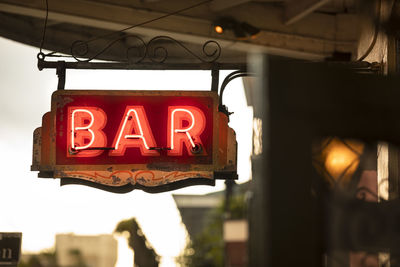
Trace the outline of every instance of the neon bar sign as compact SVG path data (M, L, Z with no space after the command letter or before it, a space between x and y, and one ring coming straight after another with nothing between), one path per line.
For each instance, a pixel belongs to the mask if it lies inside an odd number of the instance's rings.
M41 146L34 148L34 162L31 169L40 171L39 176L79 179L113 187L139 184L146 187L155 187L190 179L196 179L196 183L212 184L217 177L231 178L236 176L236 143L234 132L227 126L228 118L217 110L218 98L216 92L156 91L88 91L66 90L54 92L52 99L52 110L43 117L42 127L36 130L36 137L41 139Z
M82 107L70 106L68 109L68 131L67 146L69 149L66 157L94 157L102 154L105 149L110 149L109 156L124 156L127 148L139 148L141 156L160 156L159 152L162 148L157 146L155 139L148 121L144 106L127 106L123 115L118 129L112 143L112 147L107 148L107 137L103 130L108 119L106 114L101 108L95 107ZM183 144L187 149L188 155L207 155L206 151L202 149L203 145L200 136L203 132L206 125L205 113L195 106L168 106L167 143L166 151L168 156L183 156ZM184 127L185 122L188 126Z

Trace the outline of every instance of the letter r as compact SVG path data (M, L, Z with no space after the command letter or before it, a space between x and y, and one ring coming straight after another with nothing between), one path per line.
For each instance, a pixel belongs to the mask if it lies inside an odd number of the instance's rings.
M206 121L204 114L199 108L191 106L170 106L168 110L168 147L171 149L168 151L168 155L173 156L181 156L183 152L183 144L185 144L189 155L205 155L207 154L200 138L200 136L204 130ZM200 145L202 150L198 153L193 153L194 149L198 148Z

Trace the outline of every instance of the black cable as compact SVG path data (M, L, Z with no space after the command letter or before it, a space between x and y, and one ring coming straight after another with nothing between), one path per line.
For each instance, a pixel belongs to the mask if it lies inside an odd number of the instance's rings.
M229 80L233 77L232 76L242 73L246 73L246 71L244 70L238 70L234 71L227 75L224 79L223 83L221 84L221 88L219 94L222 95L224 90L225 90L226 85L231 81ZM222 104L221 99L220 100L220 104Z
M241 77L255 76L255 73L251 73L244 70L237 70L239 71L235 71L226 76L221 86L221 89L219 95L219 102L218 111L223 113L227 115L229 118L230 113L225 105L223 105L223 101L222 100L224 91L229 82L230 82L235 79Z
M148 24L152 22L160 20L170 16L176 15L177 14L188 10L199 6L207 3L212 1L214 0L206 0L201 2L182 9L169 13L153 19L137 24L127 27L118 31L98 36L88 40L84 42L81 43L86 44L87 44L94 41L110 36L138 27ZM57 53L62 53L67 52L70 48L59 51L54 51L50 53L46 54L46 56L51 56Z
M254 76L255 74L244 71L238 70L240 71L235 71L229 74L224 80L221 86L221 88L219 96L219 106L222 107L223 107L223 102L222 100L223 94L228 83L234 79L242 77Z
M45 0L46 6L46 13L44 26L43 31L42 39L40 45L40 50L39 54L43 55L42 50L45 39L46 32L48 19L48 13L49 9L48 4L48 0Z

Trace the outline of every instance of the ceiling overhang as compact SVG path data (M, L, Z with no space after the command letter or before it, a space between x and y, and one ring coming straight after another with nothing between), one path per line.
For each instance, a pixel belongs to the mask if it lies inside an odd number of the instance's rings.
M192 52L201 56L203 44L209 40L216 40L223 49L219 61L244 63L248 52L265 52L271 54L303 59L320 60L330 56L336 52L351 53L355 50L359 32L357 28L348 29L347 25L356 24L357 16L353 14L339 14L312 13L327 1L323 0L289 0L279 5L272 1L265 0L256 2L243 0L228 1L222 0L215 0L206 5L133 28L90 44L92 54L102 49L113 39L122 38L123 42L112 47L103 55L103 59L120 58L125 56L126 49L133 45L124 36L132 34L141 37L145 42L156 36L168 36L187 46ZM142 1L133 1L134 5L124 5L125 0L111 1L69 0L71 1L53 0L49 2L49 21L44 44L45 49L70 53L70 45L77 40L84 41L100 35L104 35L165 15L174 10L178 10L200 1L160 1L153 3L153 7L163 3L158 10L152 9L150 4ZM45 15L44 0L0 0L0 35L24 43L38 47L41 41ZM250 23L261 30L255 39L238 40L231 31L223 35L219 35L213 31L213 21L220 16L227 16ZM182 57L189 61L192 55L187 55L178 48L171 48L171 56Z

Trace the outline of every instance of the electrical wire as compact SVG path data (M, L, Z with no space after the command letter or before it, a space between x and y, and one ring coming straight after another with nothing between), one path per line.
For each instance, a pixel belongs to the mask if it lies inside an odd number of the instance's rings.
M223 105L223 94L228 83L237 78L243 77L254 76L255 76L255 73L249 72L248 72L245 70L237 70L227 75L224 80L221 86L221 88L219 94L219 101L218 110L223 113L227 115L229 118L230 113L225 105Z
M234 79L242 77L255 76L255 73L248 72L244 70L239 70L231 73L226 76L221 86L221 88L219 94L219 106L221 107L223 106L223 102L222 99L225 89L229 82L233 80Z
M83 44L87 44L94 41L107 37L120 33L124 32L128 30L148 24L157 21L177 14L186 11L213 1L214 0L206 0L195 4L178 10L161 16L156 18L145 21L125 28L117 31L95 37L84 42L81 43ZM68 49L70 48L58 51L54 51L47 54L44 56L54 56L54 54L60 53L64 53L70 50ZM47 21L47 17L46 16L45 28ZM48 4L47 6L47 13L48 11ZM49 0L46 0L46 4L47 2Z
M48 4L48 0L45 0L46 8L46 13L44 25L42 39L40 45L40 54L42 54L42 50L45 39L46 32L48 19L48 15L49 9Z

